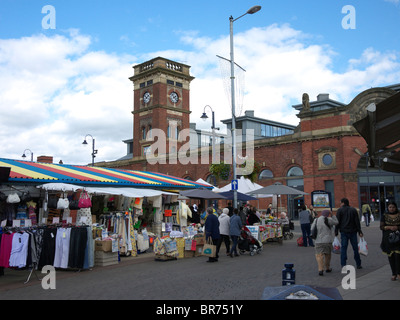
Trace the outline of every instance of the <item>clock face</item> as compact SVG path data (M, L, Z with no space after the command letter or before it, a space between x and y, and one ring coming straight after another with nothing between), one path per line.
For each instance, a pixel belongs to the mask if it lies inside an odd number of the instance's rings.
M149 92L145 92L144 96L143 94L143 99L144 103L145 103L147 104L150 100L150 94Z
M172 92L170 95L170 99L172 103L177 103L179 99L179 97L177 93L176 92Z

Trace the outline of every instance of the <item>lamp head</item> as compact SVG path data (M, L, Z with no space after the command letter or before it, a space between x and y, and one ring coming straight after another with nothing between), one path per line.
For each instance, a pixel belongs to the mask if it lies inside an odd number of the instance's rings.
M204 122L207 118L208 120L208 117L206 113L204 112L200 118L204 120Z
M82 144L87 145L87 143L86 139L85 139Z
M254 6L250 8L247 12L247 14L253 14L261 10L261 6Z
M25 152L24 154L23 152L22 158L26 158Z

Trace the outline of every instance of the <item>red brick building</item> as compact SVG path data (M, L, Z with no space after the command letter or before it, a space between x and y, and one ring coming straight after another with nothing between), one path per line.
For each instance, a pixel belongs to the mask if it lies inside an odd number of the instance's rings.
M312 191L322 190L331 192L334 209L339 207L341 198L348 197L352 206L359 207L362 201L370 203L377 215L385 209L385 201L394 200L400 204L400 192L398 175L365 166L367 147L366 143L351 124L364 117L366 113L366 107L372 103L378 103L400 91L400 85L369 89L356 96L351 103L347 105L330 99L328 94L320 94L315 101L309 101L307 93L303 95L303 103L292 107L298 111L299 124L291 134L271 137L259 137L254 140L254 159L261 167L261 172L257 183L266 186L276 182L295 187L309 194L303 197L282 197L281 201L293 218L300 203L312 204ZM211 147L204 147L188 164L180 162L178 151L185 150L185 156L189 155L189 148L183 148L189 145L189 137L179 140L178 135L190 126L190 82L195 78L190 75L190 66L159 57L134 67L134 75L130 79L134 83L133 134L133 152L130 157L110 162L95 164L101 166L160 172L175 176L196 180L200 178L210 181ZM148 132L160 128L165 134L165 149L150 150L160 138ZM150 163L146 157L150 151L158 157L156 163ZM256 203L261 208L265 208L271 199ZM220 187L230 182L231 177L224 181L217 181ZM229 120L225 120L229 131L230 126ZM220 159L225 157L222 149ZM252 122L252 117L248 117L248 121Z

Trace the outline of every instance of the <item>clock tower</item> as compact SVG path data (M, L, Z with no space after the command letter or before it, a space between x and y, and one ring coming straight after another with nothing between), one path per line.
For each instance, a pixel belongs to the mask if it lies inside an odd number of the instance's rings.
M189 99L190 95L190 82L195 78L190 75L190 66L160 57L158 57L141 64L134 66L134 75L129 78L133 83L134 87L133 130L133 158L136 159L144 158L150 147L154 143L152 135L152 129L160 129L165 134L166 140L166 153L178 151L182 143L178 143L178 135L181 130L189 128L190 103ZM169 146L171 143L171 151Z

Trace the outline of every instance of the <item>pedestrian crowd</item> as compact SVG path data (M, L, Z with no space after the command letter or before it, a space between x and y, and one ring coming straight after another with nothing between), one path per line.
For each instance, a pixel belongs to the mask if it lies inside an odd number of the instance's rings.
M322 276L324 272L328 273L332 271L330 264L332 253L339 253L341 266L343 267L347 265L349 243L351 246L352 253L357 269L362 269L361 255L368 254L364 237L361 227L361 222L364 221L367 228L373 220L372 210L368 204L363 203L361 209L361 220L356 208L350 206L348 198L342 198L340 207L335 214L330 210L323 210L319 216L311 205L308 210L304 204L299 211L299 219L302 235L298 240L298 244L304 247L315 247L315 254L318 270L318 274ZM383 253L387 255L389 263L392 273L391 280L395 281L400 278L400 214L396 202L389 202L387 208L386 212L382 214L380 222L380 228L382 231L382 237L380 247ZM338 248L334 248L337 244Z
M361 229L361 222L365 222L367 228L373 220L372 210L368 204L363 203L361 209L361 220L356 208L350 206L348 198L343 198L335 215L331 210L324 209L319 216L312 205L307 208L304 204L299 211L299 221L302 235L297 241L299 246L308 247L314 247L319 276L333 271L330 265L332 253L340 253L340 262L342 267L347 266L349 243L357 270L362 268L361 254L367 255L360 247L360 243L365 242L363 233ZM261 217L255 208L247 205L243 208L234 209L229 205L219 214L211 207L207 209L205 213L198 217L205 220L204 224L206 239L211 238L213 243L216 247L216 257L208 260L210 262L217 262L222 243L225 243L226 255L231 257L238 256L238 242L243 226L259 223ZM381 215L380 224L382 235L380 247L383 253L387 255L392 274L391 280L400 280L400 214L396 202L388 202L387 211ZM283 224L288 222L286 214L281 213L279 221ZM269 206L267 214L271 213Z
M205 237L208 242L210 237L212 244L216 246L216 257L209 257L208 262L217 262L219 257L221 246L224 242L226 250L226 255L233 258L239 256L238 251L238 243L241 232L244 226L257 224L261 221L262 215L257 210L257 209L248 204L247 204L239 209L232 207L229 202L228 207L221 210L220 215L214 208L210 207L199 217L205 220L204 225Z

